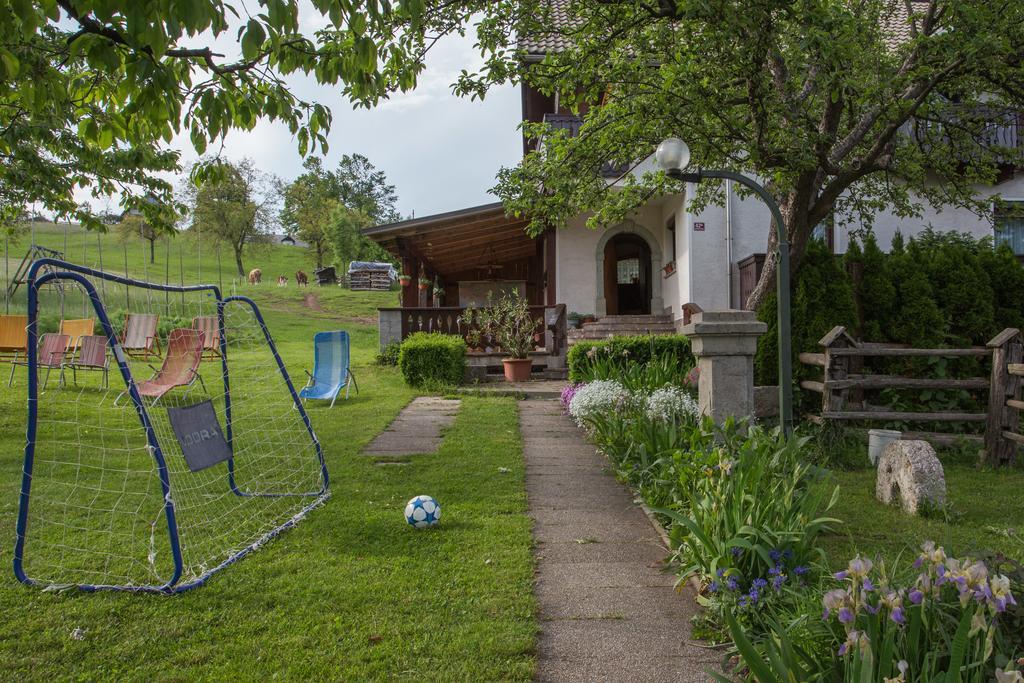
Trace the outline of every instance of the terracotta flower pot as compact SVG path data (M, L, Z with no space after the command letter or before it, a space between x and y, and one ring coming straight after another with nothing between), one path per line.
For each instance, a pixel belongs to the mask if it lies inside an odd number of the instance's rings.
M402 287L408 287L411 283L411 277L403 276L399 276L398 280Z
M510 382L518 382L527 381L531 378L532 364L532 359L526 358L527 359L504 358L502 360L504 371L505 379Z

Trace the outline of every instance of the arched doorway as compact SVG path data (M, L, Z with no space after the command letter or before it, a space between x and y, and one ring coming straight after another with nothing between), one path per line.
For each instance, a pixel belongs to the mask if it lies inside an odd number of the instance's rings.
M604 247L604 292L606 315L643 315L651 313L652 286L652 257L650 245L638 234L623 232L612 237Z

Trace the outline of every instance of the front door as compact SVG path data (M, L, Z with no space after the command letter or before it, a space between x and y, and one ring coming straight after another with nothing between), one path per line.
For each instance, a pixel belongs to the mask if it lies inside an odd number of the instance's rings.
M605 248L604 259L604 288L606 303L606 311L608 315L639 315L650 314L652 281L651 252L650 248L642 238L633 234L620 234L609 241Z

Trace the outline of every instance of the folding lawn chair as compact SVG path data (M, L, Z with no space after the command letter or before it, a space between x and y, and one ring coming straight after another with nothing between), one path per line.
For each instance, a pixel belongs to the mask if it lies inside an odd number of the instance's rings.
M0 315L0 360L18 361L19 356L27 353L27 337L28 315Z
M342 387L346 390L345 399L349 394L349 384L354 385L358 393L358 386L350 367L350 349L349 336L346 331L318 332L314 338L315 352L314 369L312 373L305 371L309 378L307 385L298 393L302 399L331 400L332 408Z
M84 335L80 337L76 354L72 353L69 360L65 362L62 371L62 378L64 368L71 368L73 381L77 386L77 370L94 370L102 372L103 388L108 388L109 359L107 355L107 338L103 336Z
M161 350L157 331L158 327L159 316L155 314L134 314L130 313L126 315L124 331L120 340L123 351L129 356L147 359L151 356L161 357Z
M140 396L152 398L154 405L171 390L177 387L186 387L186 395L197 379L206 392L205 384L198 371L203 351L203 332L194 329L178 328L171 331L168 340L167 353L159 370L154 369L155 373L152 378L136 383L136 388ZM116 405L126 392L122 392L115 400Z
M37 348L37 368L46 368L47 372L42 385L45 390L51 369L62 370L69 342L69 336L60 334L48 333L40 336ZM12 386L15 370L18 365L28 365L28 358L24 360L13 360L11 373L9 379L9 387Z
M89 336L94 334L95 322L91 317L84 319L69 319L61 320L59 330L59 334L64 334L69 336L69 351L73 353L77 350L82 337Z
M202 331L204 341L203 348L203 357L210 359L221 357L220 342L220 330L218 316L214 315L208 316L198 316L193 318L192 323L192 329Z

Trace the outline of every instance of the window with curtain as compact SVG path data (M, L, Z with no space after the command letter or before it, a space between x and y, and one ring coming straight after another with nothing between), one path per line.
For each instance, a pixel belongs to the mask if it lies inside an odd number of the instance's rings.
M638 258L628 258L617 261L617 284L623 285L632 283L639 281L640 263Z
M1004 201L995 209L994 234L996 244L1007 243L1016 255L1024 255L1024 201Z

